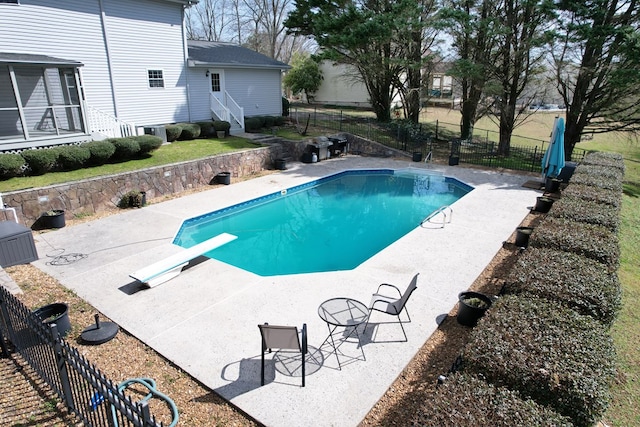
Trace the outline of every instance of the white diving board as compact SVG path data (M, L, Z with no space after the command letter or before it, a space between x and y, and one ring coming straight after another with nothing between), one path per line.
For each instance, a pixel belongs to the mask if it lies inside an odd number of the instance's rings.
M168 257L139 270L129 275L130 277L151 287L161 284L180 274L182 268L188 264L191 260L225 244L237 239L237 236L226 233L222 233L210 239Z

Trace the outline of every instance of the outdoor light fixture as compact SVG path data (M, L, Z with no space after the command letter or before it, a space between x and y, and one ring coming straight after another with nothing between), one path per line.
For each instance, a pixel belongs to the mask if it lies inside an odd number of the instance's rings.
M209 77L210 73L208 69L206 72L206 77Z

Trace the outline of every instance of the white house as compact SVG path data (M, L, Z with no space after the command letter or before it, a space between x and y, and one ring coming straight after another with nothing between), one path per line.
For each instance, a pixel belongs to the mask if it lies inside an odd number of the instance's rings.
M140 133L146 128L168 123L200 121L217 118L230 121L235 129L242 129L244 116L281 114L281 72L287 65L238 46L217 43L187 42L184 29L184 11L198 0L0 0L0 151L89 140L92 136L123 136Z

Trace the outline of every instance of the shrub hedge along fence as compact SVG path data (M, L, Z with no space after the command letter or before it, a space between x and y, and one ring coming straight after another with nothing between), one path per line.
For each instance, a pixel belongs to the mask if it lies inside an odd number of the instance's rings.
M413 421L421 425L519 425L592 426L602 418L610 402L609 388L615 376L615 350L609 330L621 306L621 288L617 274L620 252L617 235L620 219L624 165L622 156L609 153L591 153L577 166L567 185L549 211L534 229L529 241L529 247L521 253L509 272L497 300L478 323L447 380L437 388L433 398L424 402L422 409Z

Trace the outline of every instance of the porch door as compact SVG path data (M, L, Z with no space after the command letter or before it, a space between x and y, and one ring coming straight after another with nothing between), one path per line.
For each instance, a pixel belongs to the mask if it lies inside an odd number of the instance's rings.
M62 69L60 72L62 78L63 88L63 94L65 103L67 106L65 109L67 121L68 129L75 132L83 131L81 115L81 106L79 92L74 69Z
M220 69L211 69L210 72L210 91L222 104L226 106L226 102L224 94L225 93L224 70Z

